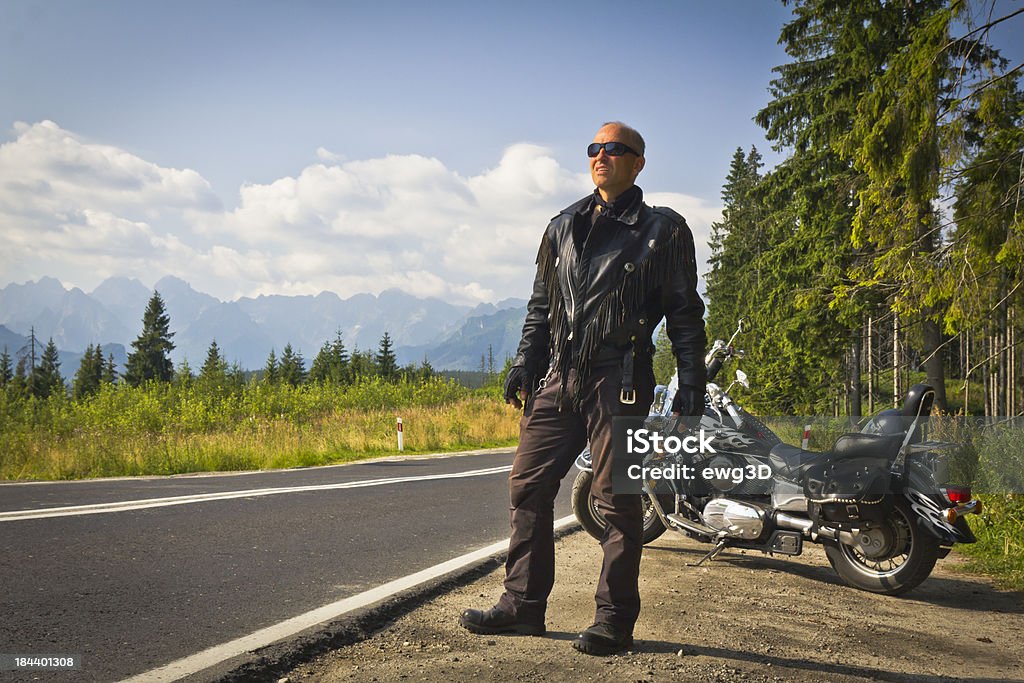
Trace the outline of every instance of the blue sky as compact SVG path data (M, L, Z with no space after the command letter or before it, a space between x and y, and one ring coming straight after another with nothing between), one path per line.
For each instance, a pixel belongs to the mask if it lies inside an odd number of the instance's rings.
M347 2L12 2L0 5L0 170L19 187L2 224L12 250L0 256L0 285L49 275L88 291L111 274L136 277L149 286L164 274L175 274L224 300L252 294L380 291L388 287L470 303L525 295L539 234L550 215L590 189L584 149L601 121L620 118L639 128L648 141L647 165L639 181L653 202L672 206L689 218L703 259L709 224L718 217L720 189L735 147L757 144L770 164L778 159L751 118L767 101L771 68L787 60L776 40L789 9L768 0L615 3Z

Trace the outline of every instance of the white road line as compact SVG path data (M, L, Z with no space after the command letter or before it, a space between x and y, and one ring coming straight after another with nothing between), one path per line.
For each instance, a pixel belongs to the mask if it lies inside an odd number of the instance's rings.
M503 540L415 573L387 583L365 592L337 601L245 636L222 644L127 679L123 683L152 683L178 680L240 655L265 647L273 643L319 625L339 618L350 612L367 607L391 597L396 594L474 564L500 552L507 551L508 541ZM554 527L556 531L576 522L575 516L568 516L554 521Z
M318 485L254 489L171 497L136 500L63 507L34 509L0 512L0 522L6 522L69 516L108 513L222 500L265 496L289 493L358 488L401 483L483 476L510 471L512 465L506 465L491 468L444 474L402 477Z

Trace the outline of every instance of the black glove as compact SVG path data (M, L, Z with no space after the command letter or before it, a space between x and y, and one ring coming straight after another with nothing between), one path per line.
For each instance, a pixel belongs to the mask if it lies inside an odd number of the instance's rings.
M503 391L506 402L511 404L518 409L522 409L523 405L523 400L527 400L533 389L534 381L533 374L526 367L520 366L512 366L509 370L505 382ZM522 399L518 396L522 392Z
M704 395L705 391L704 387L697 387L686 384L680 384L673 400L671 411L673 415L690 416L699 416L703 414L705 405Z

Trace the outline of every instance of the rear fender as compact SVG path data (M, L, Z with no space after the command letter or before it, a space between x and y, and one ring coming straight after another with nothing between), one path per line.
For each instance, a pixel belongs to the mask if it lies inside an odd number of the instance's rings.
M928 495L909 487L905 493L913 511L917 514L917 522L920 527L935 537L944 545L951 545L955 543L971 543L977 540L963 518L957 519L955 523L951 524L945 519L944 512L948 506L943 504L938 495Z

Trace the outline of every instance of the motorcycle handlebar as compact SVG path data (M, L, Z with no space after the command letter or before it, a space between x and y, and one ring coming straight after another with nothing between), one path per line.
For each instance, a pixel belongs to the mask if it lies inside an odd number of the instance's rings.
M716 376L721 369L724 363L724 358L721 356L717 356L707 365L706 374L707 381L713 381Z

